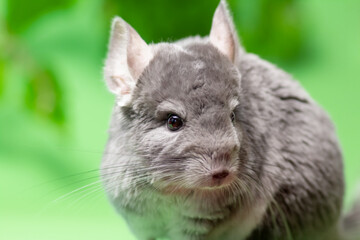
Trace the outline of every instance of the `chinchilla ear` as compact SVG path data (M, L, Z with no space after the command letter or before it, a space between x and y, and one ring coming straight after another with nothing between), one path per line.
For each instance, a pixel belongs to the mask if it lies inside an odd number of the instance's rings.
M227 4L225 0L221 0L213 16L212 25L209 37L212 44L233 62L235 62L238 57L240 48L240 44L239 42L237 33L235 29L233 21L228 9Z
M122 102L131 97L131 94L137 80L145 68L148 64L152 57L152 52L150 48L134 29L120 17L115 17L112 23L112 27L108 52L104 70L105 79L109 90L117 95Z

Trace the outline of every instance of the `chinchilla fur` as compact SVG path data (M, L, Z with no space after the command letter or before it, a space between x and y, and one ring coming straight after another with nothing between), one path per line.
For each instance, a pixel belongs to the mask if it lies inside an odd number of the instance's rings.
M117 95L109 132L109 138L103 158L101 171L105 189L116 210L123 216L138 239L150 239L165 238L177 240L188 239L252 240L256 239L341 240L341 217L344 186L342 157L333 124L326 113L291 76L275 66L244 50L241 46L225 1L221 1L214 15L212 27L209 37L193 37L171 43L146 44L131 26L119 17L114 19L105 70L105 80L110 90ZM174 115L183 122L180 128L173 132L168 125L169 118ZM225 175L216 175L219 171Z

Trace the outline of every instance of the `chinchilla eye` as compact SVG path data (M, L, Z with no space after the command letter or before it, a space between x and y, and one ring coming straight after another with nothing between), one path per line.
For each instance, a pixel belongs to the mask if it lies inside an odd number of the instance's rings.
M235 116L236 117L234 112L232 112L230 116L232 122L236 121L235 120Z
M171 113L168 117L167 121L167 125L168 129L172 131L176 131L180 129L183 125L183 121L182 118L176 115L172 114Z

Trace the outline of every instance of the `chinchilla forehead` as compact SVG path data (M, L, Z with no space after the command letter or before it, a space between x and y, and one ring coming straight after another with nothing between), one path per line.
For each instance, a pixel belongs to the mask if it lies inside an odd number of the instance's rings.
M237 101L241 90L240 85L241 76L237 69L226 57L219 53L217 49L208 43L194 43L183 47L172 44L164 44L156 47L155 55L139 79L133 97L133 106L135 111L152 115L156 110L157 106L164 101L172 100L182 104L188 114L193 114L198 115L210 108L214 109L216 108L225 109L230 112Z

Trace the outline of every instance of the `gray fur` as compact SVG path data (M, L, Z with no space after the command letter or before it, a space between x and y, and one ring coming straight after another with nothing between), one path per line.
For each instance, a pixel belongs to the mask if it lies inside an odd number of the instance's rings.
M168 238L173 239L292 239L335 240L340 239L337 231L343 196L343 170L341 153L333 125L327 115L292 77L276 67L245 51L238 45L239 54L234 63L213 46L208 38L196 37L173 43L163 43L152 46L153 58L137 80L129 104L125 106L116 104L113 112L108 141L102 164L103 181L110 200L118 212L124 216L135 235L140 239ZM234 178L231 184L216 188L209 187L208 180L213 169L227 168ZM172 132L166 128L166 115L173 112L185 119L185 125L180 131ZM234 123L229 119L233 109L236 116Z
M341 227L341 232L344 240L360 240L360 192L359 192L352 207L348 213L344 216Z

